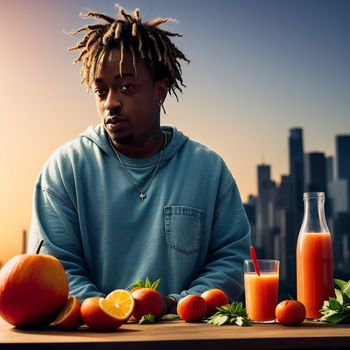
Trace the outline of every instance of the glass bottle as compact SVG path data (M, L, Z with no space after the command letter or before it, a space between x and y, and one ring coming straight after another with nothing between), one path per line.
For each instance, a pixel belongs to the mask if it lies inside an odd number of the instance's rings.
M317 318L321 317L319 310L322 308L324 300L328 300L329 297L334 296L333 279L333 264L332 241L330 233L326 222L324 209L325 195L323 192L308 192L304 194L304 216L298 238L296 255L297 271L297 299L304 304L306 311L306 318Z

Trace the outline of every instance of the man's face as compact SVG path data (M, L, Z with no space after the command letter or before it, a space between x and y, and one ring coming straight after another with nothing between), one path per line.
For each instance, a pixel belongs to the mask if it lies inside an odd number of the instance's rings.
M159 99L165 100L167 91L167 83L165 79L157 82L153 81L145 64L142 60L136 64L137 72L137 77L135 73L132 60L132 55L127 51L124 52L124 58L122 66L122 73L119 69L120 55L120 49L113 49L106 54L102 68L97 74L96 78L92 87L95 94L98 111L104 122L105 128L113 143L123 151L132 146L146 147L146 145L159 135L160 129L160 116Z

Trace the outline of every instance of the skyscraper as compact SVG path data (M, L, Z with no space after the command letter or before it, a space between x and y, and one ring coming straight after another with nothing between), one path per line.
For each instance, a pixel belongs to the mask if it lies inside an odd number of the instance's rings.
M336 135L336 154L337 174L337 178L346 180L348 184L348 203L350 203L350 135Z
M284 285L291 295L293 294L295 285L295 251L292 247L296 246L295 238L298 231L295 230L294 217L293 219L291 204L292 191L291 186L291 177L288 175L282 175L279 191L280 197L280 250L280 276L283 281L284 279Z
M289 231L290 233L287 237L286 242L288 249L288 256L287 258L289 270L288 272L290 280L295 284L296 272L296 247L298 234L302 223L304 207L303 199L304 185L304 160L303 137L303 132L302 128L290 128L289 143L289 165L290 175L291 197L291 205L290 203L291 210L289 218L291 226Z
M269 218L269 208L271 185L271 176L270 165L266 165L262 164L257 166L258 176L258 195L256 213L256 245L260 252L264 257L268 257L273 249L270 235Z
M348 188L346 192L347 202L347 211L343 207L344 212L339 211L335 219L335 232L338 238L342 240L342 245L346 247L344 254L344 262L348 265L348 260L350 248L350 182L350 135L336 135L336 162L337 178L339 183L345 182L344 187Z
M328 221L328 225L331 230L333 230L334 220L334 218L332 214L333 210L333 199L330 197L329 192L329 184L333 182L335 178L334 175L334 156L327 156L326 159L326 181L327 187L326 194L327 194L325 210L326 210L326 216Z
M333 166L334 161L334 157L333 156L330 156L326 157L326 182L328 183L334 180L334 164Z
M329 198L332 204L330 213L331 219L327 218L328 225L330 229L332 233L333 243L334 269L344 269L344 264L347 260L349 228L349 215L348 192L348 182L344 179L337 179L328 183L328 190ZM331 222L332 226L328 223Z
M289 145L289 165L291 184L291 201L292 213L294 217L295 227L294 229L297 230L300 226L302 221L303 213L303 203L304 181L304 161L303 138L303 132L302 128L290 128Z
M332 226L331 217L331 211L332 211L330 198L328 194L328 184L327 179L330 175L327 171L327 160L323 152L309 152L311 153L306 153L304 158L305 162L304 171L305 169L305 192L325 192L325 213L328 220L328 225L331 224Z
M327 192L326 171L326 159L324 153L320 152L311 152L305 154L305 192Z

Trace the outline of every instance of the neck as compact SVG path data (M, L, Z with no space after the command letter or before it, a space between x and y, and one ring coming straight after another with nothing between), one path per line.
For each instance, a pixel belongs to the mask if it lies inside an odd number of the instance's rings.
M111 140L113 147L119 152L131 158L137 159L141 159L148 158L156 154L161 151L165 145L164 144L165 138L164 133L159 127L159 130L153 134L148 137L141 140L136 140L138 139L133 140L130 144L123 144L119 143L114 140Z

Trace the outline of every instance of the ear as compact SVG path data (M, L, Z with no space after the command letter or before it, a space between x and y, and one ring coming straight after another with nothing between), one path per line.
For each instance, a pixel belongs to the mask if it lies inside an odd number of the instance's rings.
M167 78L162 78L164 79L158 80L155 84L156 88L159 99L160 100L164 101L167 95L168 91L168 87L169 83Z

